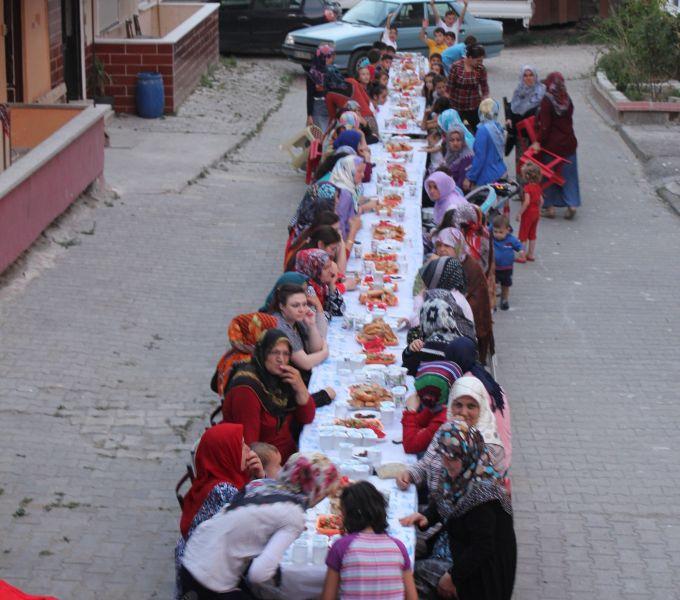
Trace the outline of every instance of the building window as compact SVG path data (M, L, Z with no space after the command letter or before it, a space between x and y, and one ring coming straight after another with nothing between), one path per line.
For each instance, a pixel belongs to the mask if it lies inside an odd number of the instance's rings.
M120 22L120 0L98 0L97 5L97 12L98 28L100 33L105 31Z

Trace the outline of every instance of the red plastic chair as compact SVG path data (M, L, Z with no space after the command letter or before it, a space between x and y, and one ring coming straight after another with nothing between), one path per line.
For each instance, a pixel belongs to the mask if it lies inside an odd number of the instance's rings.
M568 160L544 149L535 152L530 146L520 158L520 164L531 162L539 168L544 179L541 184L542 188L545 189L551 185L555 184L561 186L565 184L565 179L561 176L560 171L563 164L571 164ZM543 162L538 158L542 155L546 155L549 157L548 162Z
M318 139L313 139L310 144L307 163L305 181L308 186L311 182L315 172L320 162L322 155L322 142Z
M530 162L538 166L543 176L542 187L544 189L554 184L561 186L565 184L565 179L560 175L560 171L563 165L571 162L568 160L544 149L539 150L538 152L529 147L519 159L520 166ZM517 135L524 133L532 143L536 142L538 138L536 132L536 118L533 116L516 123L516 127ZM542 155L546 155L549 157L547 162L543 162L538 158Z

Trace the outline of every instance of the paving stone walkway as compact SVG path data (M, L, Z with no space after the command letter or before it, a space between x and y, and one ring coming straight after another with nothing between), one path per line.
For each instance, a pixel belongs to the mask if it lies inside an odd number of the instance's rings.
M170 598L173 582L172 556L179 514L173 491L187 455L215 401L207 385L225 341L225 328L232 315L258 307L279 270L286 222L304 187L300 176L291 172L276 147L300 127L304 119L304 90L299 80L263 130L239 152L180 193L131 193L92 207L97 230L80 238L19 292L0 299L0 576L32 593L48 593L66 599ZM556 66L565 72L574 98L584 205L575 221L541 221L538 262L517 266L510 312L497 314L498 377L511 395L514 431L513 485L520 558L515 599L677 599L680 586L680 470L677 465L680 376L678 269L680 221L659 202L631 153L615 132L606 127L586 102L584 74L592 62L592 50L577 47L539 48L505 50L501 58L488 61L493 95L510 95L521 63L535 62L543 75Z

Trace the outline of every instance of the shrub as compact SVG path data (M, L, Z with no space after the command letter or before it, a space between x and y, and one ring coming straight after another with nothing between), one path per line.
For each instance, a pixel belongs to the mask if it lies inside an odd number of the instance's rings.
M625 0L618 7L613 8L610 16L597 22L593 32L597 40L604 45L605 51L598 64L619 89L632 96L640 97L643 90L651 92L652 99L657 99L661 91L661 83L677 75L680 58L680 16L670 14L664 10L665 0Z

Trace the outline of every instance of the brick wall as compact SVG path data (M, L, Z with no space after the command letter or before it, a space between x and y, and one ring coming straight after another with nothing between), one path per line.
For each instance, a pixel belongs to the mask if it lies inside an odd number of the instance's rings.
M48 22L50 53L50 61L51 87L54 88L64 82L64 72L62 46L62 25L61 0L48 0Z
M135 101L137 74L144 71L158 72L163 75L165 98L165 112L174 112L173 77L173 46L169 44L156 44L96 43L96 56L104 65L106 72L111 76L112 82L106 88L106 95L112 95L115 99L114 109L118 112L132 113L136 112Z
M217 62L219 58L219 44L218 13L214 12L175 44L150 42L145 44L119 43L96 43L96 57L103 62L107 73L112 77L112 83L106 88L106 94L115 97L114 107L117 112L136 113L135 101L137 74L146 71L162 73L163 77L166 113L176 112L181 104L196 86L208 66Z
M218 12L214 12L196 28L180 40L175 47L174 58L174 100L177 107L182 103L199 83L201 76L205 72L208 65L217 63L219 59L219 35Z

